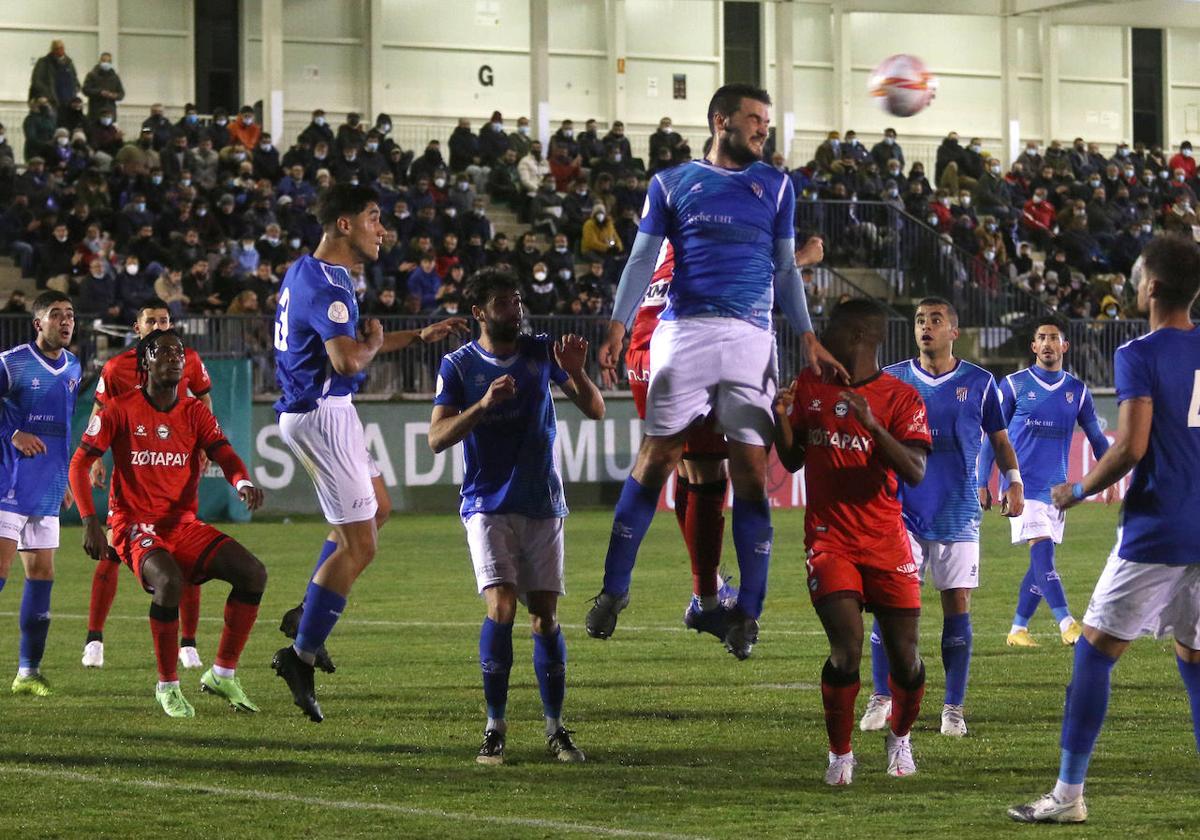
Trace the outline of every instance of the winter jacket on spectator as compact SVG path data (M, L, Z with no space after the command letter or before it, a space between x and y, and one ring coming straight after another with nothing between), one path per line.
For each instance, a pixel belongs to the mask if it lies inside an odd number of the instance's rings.
M563 126L555 132L551 139L550 145L552 150L555 146L560 146L566 149L566 154L568 158L575 158L579 153L579 146L575 136L573 127Z
M666 126L660 125L659 129L652 134L649 139L649 156L651 160L659 160L659 150L665 148L670 150L672 160L679 161L684 142L682 136L671 128L668 120Z
M978 214L987 214L1006 219L1011 215L1012 205L1009 186L1002 177L995 176L989 169L979 178L971 195Z
M587 124L591 127L580 133L576 138L578 145L578 153L586 167L591 161L604 157L605 149L596 129L594 121L589 120Z
M46 288L47 280L53 277L72 275L75 252L75 247L66 236L66 231L62 231L64 237L61 242L53 235L38 247L37 285L39 289Z
M229 126L229 143L241 143L246 150L251 150L257 147L261 136L262 130L252 113L242 113Z
M106 69L98 62L84 79L82 91L88 102L87 116L93 120L98 119L101 110L107 107L111 110L115 119L118 111L117 103L125 98L125 91L119 75L111 66Z
M1026 144L1025 148L1015 161L1021 163L1025 172L1030 173L1040 173L1042 168L1043 160L1036 144Z
M351 112L347 116L346 122L339 126L335 134L334 151L345 148L349 145L361 146L365 138L366 128L358 113Z
M481 153L479 139L470 129L467 121L460 121L459 125L454 130L449 137L450 167L451 171L458 172L463 171L469 166L478 164Z
M1023 216L1021 220L1022 228L1041 231L1051 234L1056 223L1054 206L1049 200L1039 199L1035 196L1025 203L1023 207Z
M226 305L221 297L216 291L214 282L206 263L189 267L183 278L183 287L184 293L188 298L188 311L196 314L217 314L224 311Z
M624 128L622 124L621 126L614 126L602 139L602 143L606 150L605 155L610 147L615 147L621 154L620 162L633 166L633 159L630 142L624 133Z
M557 153L550 158L549 165L550 171L555 181L555 189L559 192L567 192L582 173L580 161L577 156L568 156L569 152L566 147L559 145Z
M34 105L22 124L24 135L24 147L23 152L25 161L29 161L32 157L43 156L52 142L56 128L53 111L48 102Z
M126 263L119 276L118 283L118 301L121 307L121 316L127 323L131 323L135 320L138 309L146 302L155 298L154 283L155 277L150 275L141 265ZM130 273L129 268L135 269L135 273Z
M518 162L518 171L521 187L529 196L536 193L545 177L550 173L549 163L541 156L540 151L530 150L532 151Z
M1187 180L1191 180L1196 177L1197 167L1196 161L1192 153L1192 148L1190 142L1186 141L1181 144L1181 150L1170 159L1168 167L1173 173L1175 169L1183 169Z
M483 165L492 166L503 157L505 152L510 148L510 139L503 129L503 123L495 118L499 115L493 115L493 119L481 127L478 137L478 154Z
M515 154L518 161L529 153L533 139L530 132L530 127L527 120L523 124L519 122L517 130L508 134L509 147Z
M1140 223L1130 225L1116 236L1109 251L1109 261L1113 269L1127 276L1131 273L1132 267L1144 248L1152 238L1152 233L1148 231L1143 232L1143 227Z
M27 99L31 100L40 97L45 97L54 110L64 106L79 92L79 82L73 60L60 49L39 58L35 64L32 73L29 91Z
M530 315L542 316L554 313L563 299L563 293L559 285L553 277L548 276L546 268L543 266L525 282L522 297L522 302Z
M213 122L208 126L207 133L212 142L213 148L218 152L228 146L231 142L229 119L222 109L214 110Z
M155 239L153 234L142 236L140 230L126 245L123 253L127 256L134 256L138 258L139 265L148 268L153 262L161 266L167 264L170 254Z
M172 137L180 135L185 137L189 149L197 146L202 135L206 133L199 123L199 118L194 108L189 107L183 116L172 126Z
M418 266L409 273L406 283L407 292L420 296L421 302L421 309L426 312L431 311L436 307L437 293L441 285L441 278L430 266L428 270L423 266Z
M440 148L440 144L436 141L430 141L422 155L414 160L410 168L409 175L410 182L414 182L421 177L432 178L435 172L446 167Z
M307 145L310 149L315 147L318 141L325 141L331 148L334 142L334 133L327 123L323 110L302 130L298 137L299 142Z
M192 171L193 179L203 190L210 191L216 186L219 170L219 153L206 141L202 141L200 145L193 153Z
M894 137L886 136L883 140L873 146L870 151L870 155L876 162L882 171L886 171L889 160L897 160L902 168L905 163L905 158L900 144L896 143Z
M590 255L601 256L623 252L624 247L611 216L605 211L594 211L584 223L582 231L580 249L585 257Z
M837 132L831 132L828 138L819 145L815 153L814 159L817 171L821 173L831 173L834 164L841 159L841 143Z
M1191 236L1193 226L1200 224L1194 207L1188 199L1182 196L1164 213L1163 226L1166 231Z
M938 147L935 165L935 182L940 183L946 167L951 163L956 163L961 172L965 161L965 150L960 146L957 134L951 134L946 137Z
M180 135L173 139L171 145L160 152L160 163L165 181L170 184L174 184L179 180L180 174L184 169L192 172L194 180L199 180L196 176L196 156L187 146L187 139L185 135Z
M255 176L259 178L265 178L274 183L280 179L282 172L278 151L273 143L264 138L259 141L258 145L254 147L251 157Z
M141 127L142 131L149 129L152 136L152 146L157 151L163 149L169 142L173 128L171 123L165 116L161 106L156 106L151 109L151 114L142 122Z

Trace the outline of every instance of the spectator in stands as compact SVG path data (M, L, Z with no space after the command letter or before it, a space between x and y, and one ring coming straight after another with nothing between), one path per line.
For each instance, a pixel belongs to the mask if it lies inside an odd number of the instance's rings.
M908 185L907 180L903 174L901 161L895 159L891 159L881 166L885 167L881 170L883 179L894 182L899 193L908 193ZM875 161L874 155L871 161Z
M1058 238L1058 245L1065 254L1066 262L1075 270L1085 275L1108 267L1099 243L1089 231L1086 207L1075 205L1072 209L1073 216L1064 224L1060 224L1061 232Z
M1000 267L1008 266L1008 251L996 217L989 215L982 215L980 219L980 223L974 232L976 243L975 253L981 253L989 249L993 251L995 256L995 261Z
M1190 141L1184 140L1180 145L1178 153L1171 157L1167 167L1173 172L1180 169L1184 171L1187 180L1192 180L1196 177L1197 167L1195 159L1193 155L1193 149Z
M561 229L571 241L578 242L582 232L583 223L589 215L595 202L588 187L587 178L580 177L575 181L562 204L562 218Z
M282 175L278 150L274 146L269 132L262 132L258 143L254 148L251 159L255 176L261 178L265 178L273 183L277 182Z
M253 274L247 281L248 286L257 294L258 302L263 306L273 311L278 303L278 294L282 278L274 272L271 264L265 261L260 261Z
M166 303L173 320L185 317L188 299L183 290L182 271L178 266L169 266L159 274L154 283L154 290L156 297Z
M594 162L598 162L605 154L604 145L598 134L597 122L593 117L585 122L585 130L576 138L578 145L578 154L584 166L589 168Z
M56 127L54 113L48 99L43 96L30 100L30 111L23 121L24 143L23 155L26 162L36 156L43 156L52 142Z
M562 300L560 288L555 278L549 275L547 265L540 260L532 268L532 274L524 279L522 299L526 309L531 316L544 316L554 313L558 308Z
M635 164L629 140L625 135L625 127L622 121L618 120L613 122L612 126L607 134L601 139L605 149L605 155L608 156L608 149L615 148L620 156L614 159L618 162L623 162L634 168Z
M165 180L169 184L176 184L184 171L195 174L196 168L196 154L189 149L187 135L176 128L170 143L160 154L160 162Z
M897 135L895 129L890 127L885 129L883 139L871 148L870 154L882 171L888 169L889 161L896 160L902 169L905 162L904 152L897 142Z
M841 145L843 156L848 152L858 166L862 167L867 164L870 157L869 151L866 148L858 139L855 130L847 130L845 134Z
M431 312L436 306L437 293L441 285L441 277L435 272L435 257L431 254L423 254L418 266L409 273L406 283L407 291L420 297L420 312Z
M441 238L441 243L438 249L435 264L435 271L440 277L445 278L449 276L452 268L457 265L461 264L461 255L459 249L459 239L457 233L451 232L445 232Z
M585 296L595 294L608 294L615 285L615 278L611 277L603 260L599 259L592 259L587 262L586 273L576 281L576 293L584 292Z
M118 299L116 278L106 260L98 255L92 257L87 264L87 273L84 277L78 293L75 298L75 305L79 314L114 321L120 317L121 309Z
M826 139L818 147L815 154L815 165L818 172L828 174L832 172L833 165L841 159L841 145L839 131L830 131Z
M952 131L944 139L937 150L935 168L935 180L939 187L944 186L954 194L958 191L957 177L965 159L963 150L959 143L958 133ZM953 176L944 184L943 179L947 177L946 172L952 166Z
M77 131L86 131L88 120L83 110L83 101L81 97L76 95L64 106L58 109L57 116L57 123L58 127L67 129L70 135Z
M1049 249L1055 235L1056 221L1054 207L1047 199L1046 186L1037 186L1030 200L1024 205L1020 225L1022 232L1036 243L1039 249L1044 251Z
M72 273L76 247L69 241L66 221L59 221L53 226L50 237L41 244L37 252L37 289L49 288L66 293L71 292L69 279Z
M226 305L216 290L208 259L199 259L188 267L188 272L183 279L184 292L188 299L188 311L194 314L208 315L223 312Z
M171 139L181 134L185 137L188 148L194 148L198 143L203 130L200 125L198 111L194 103L189 102L184 105L184 115L172 126Z
M317 107L312 113L310 123L303 129L298 138L301 143L313 148L320 141L324 141L328 146L332 146L335 137L332 130L327 123L325 111Z
M145 302L155 298L154 283L156 277L143 270L136 255L127 255L123 262L123 272L118 279L118 301L121 307L121 317L127 323L132 323L136 316L138 310Z
M566 233L558 233L553 240L552 246L543 256L543 261L546 265L550 276L561 282L570 283L574 277L574 256L569 246L569 241Z
M579 152L574 130L573 121L570 119L564 119L560 127L551 138L551 144L552 156L556 144L565 148L567 157L570 159L577 157Z
M143 131L150 129L152 147L157 151L162 149L168 144L172 131L172 125L165 115L163 103L153 103L150 108L150 115L142 122L141 127Z
M197 147L192 154L191 165L188 167L196 184L204 191L210 191L215 188L217 181L220 161L219 154L214 148L213 139L207 134L202 134Z
M532 141L529 121L527 117L522 116L518 118L516 131L508 134L509 148L513 150L515 157L518 161L526 156L529 152Z
M397 317L404 314L401 306L397 299L395 284L389 280L377 290L377 294L373 297L369 297L365 307L365 314L377 317Z
M1068 156L1073 176L1076 181L1085 180L1086 175L1090 174L1091 168L1086 144L1082 137L1076 137L1073 142L1073 146Z
M453 188L449 192L447 196L447 206L454 209L456 218L463 219L469 214L474 205L477 194L466 172L457 174L454 178Z
M1105 251L1110 250L1124 220L1122 210L1115 197L1113 201L1107 200L1104 188L1097 188L1086 206L1089 233L1093 236ZM1125 202L1129 203L1127 190L1124 194Z
M18 288L12 290L8 299L0 313L7 314L27 314L28 312L24 290Z
M1171 181L1167 190L1167 194L1172 201L1180 195L1183 195L1189 200L1193 207L1197 205L1197 197L1196 193L1189 184L1185 170L1181 167L1177 167L1172 170Z
M436 171L445 169L446 165L441 153L440 142L435 139L430 139L423 154L412 163L409 174L410 183L422 177L431 179Z
M482 161L481 143L478 137L471 132L469 120L460 119L457 127L452 134L449 141L450 155L450 171L455 172L466 172L478 189L482 190L486 187L489 169Z
M676 163L686 159L690 154L686 149L686 144L682 136L673 130L671 118L664 116L660 121L657 131L649 137L649 157L660 168L668 168L672 163ZM663 149L667 150L667 156L663 154ZM666 166L662 165L665 160Z
M1087 143L1088 172L1103 173L1109 161L1101 154L1099 144L1094 142Z
M495 201L508 204L518 203L524 193L515 150L511 148L502 155L498 164L491 169L486 189L489 196Z
M137 256L139 264L153 270L154 264L163 265L169 261L169 254L158 242L154 235L154 229L152 225L146 224L139 228L135 234L126 244L124 248L123 254Z
M489 167L495 166L504 156L505 152L510 148L510 138L504 131L504 124L502 115L500 111L494 111L488 123L481 127L478 139L480 157L482 165Z
M548 164L553 177L556 191L566 193L574 182L582 175L581 161L578 153L571 155L571 147L557 140L552 142L552 154ZM577 144L573 144L577 150Z
M583 226L580 246L581 254L585 259L604 260L609 257L618 255L624 251L624 245L616 230L614 222L603 204L597 204Z
M1191 198L1184 191L1180 190L1176 193L1173 203L1164 214L1163 227L1168 232L1181 234L1190 237L1193 233L1192 228L1200 223Z
M51 42L50 52L38 59L33 68L29 90L29 99L45 98L50 106L55 110L66 105L79 91L79 81L73 61L66 53L64 41L56 39Z
M98 119L102 110L107 107L115 119L117 112L117 103L125 98L125 91L121 80L113 65L111 52L100 53L98 62L86 76L81 89L88 100L87 116L93 120Z
M533 197L537 192L545 178L550 174L550 167L548 162L543 159L541 143L533 140L530 147L530 152L518 162L518 171L521 187L529 198Z
M229 118L225 108L219 106L214 108L212 121L208 129L208 133L212 141L213 146L218 152L226 147L230 143Z
M344 123L338 127L335 137L334 146L334 151L340 150L349 145L361 146L365 139L366 127L362 122L361 115L356 112L349 112Z
M1033 140L1027 140L1023 150L1014 163L1020 163L1026 173L1033 175L1041 173L1043 163L1043 159L1037 142Z
M1132 266L1152 237L1152 225L1137 218L1127 222L1115 239L1109 252L1109 262L1114 269L1127 276L1132 273Z
M1015 217L1010 187L1002 176L1002 167L998 158L989 158L986 169L977 180L972 192L972 197L978 213L994 216L1005 223L1013 221Z
M254 110L250 105L244 105L239 109L238 118L228 127L229 139L230 143L240 143L244 150L251 150L257 147L261 134L261 128L256 122Z
M528 231L521 235L517 249L513 251L509 259L510 263L521 277L529 277L532 273L533 264L542 260L542 255L538 248L537 237L534 232Z

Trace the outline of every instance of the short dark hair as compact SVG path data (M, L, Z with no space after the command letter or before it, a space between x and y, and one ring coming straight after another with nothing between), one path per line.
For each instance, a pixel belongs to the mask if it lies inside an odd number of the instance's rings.
M483 308L495 297L498 292L510 290L518 290L522 287L516 275L510 270L498 267L487 267L476 272L467 280L464 291L464 297L471 305Z
M771 100L767 91L749 83L731 83L722 86L714 93L710 101L707 112L707 117L710 135L715 132L715 116L719 114L727 119L739 110L743 98L749 98L766 105L772 105Z
M851 299L838 304L831 313L829 325L829 329L853 327L867 331L882 337L887 317L887 312L881 304L870 298L861 297Z
M1163 234L1152 239L1142 251L1143 271L1143 283L1151 276L1157 283L1154 297L1170 309L1188 309L1200 291L1200 246L1189 238L1175 234Z
M928 306L945 307L953 325L957 326L959 321L959 315L954 305L948 300L942 297L936 296L929 296L920 300L917 305L918 309L923 306Z
M154 346L155 342L162 336L172 336L179 340L180 344L184 344L182 336L172 328L167 330L155 329L145 336L138 342L136 352L137 364L140 377L144 380L146 376L146 358L150 347Z
M170 308L166 302L158 298L154 298L147 301L138 307L134 320L141 318L143 312L147 310L156 310L160 309L169 311Z
M1067 326L1065 320L1057 314L1048 314L1037 319L1034 324L1033 336L1036 336L1037 331L1043 327L1055 327L1063 336L1067 336Z
M32 309L35 318L42 318L57 303L72 303L70 297L62 292L54 290L46 290L39 294L33 301Z
M340 217L357 215L365 210L370 203L379 203L379 196L373 188L365 185L337 184L328 189L319 202L317 217L323 228L332 227Z

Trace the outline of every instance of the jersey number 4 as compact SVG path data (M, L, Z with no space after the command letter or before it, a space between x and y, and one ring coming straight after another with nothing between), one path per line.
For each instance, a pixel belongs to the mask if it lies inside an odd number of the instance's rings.
M288 334L288 307L290 299L290 289L284 291L278 301L275 328L274 345L276 350L283 352L288 350L287 340Z
M1200 428L1200 369L1194 372L1194 382L1188 414L1188 428Z

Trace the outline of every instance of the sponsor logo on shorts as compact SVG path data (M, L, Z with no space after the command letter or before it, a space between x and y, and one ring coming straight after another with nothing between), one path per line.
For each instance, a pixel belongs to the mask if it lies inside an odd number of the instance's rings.
M366 507L375 499L374 495L363 497L355 500L352 504L352 509L360 509Z
M147 537L147 538L142 539L140 543L141 547L146 548L150 547L154 543L153 539Z
M915 577L918 572L918 565L912 562L910 562L897 567L896 571L901 574Z

